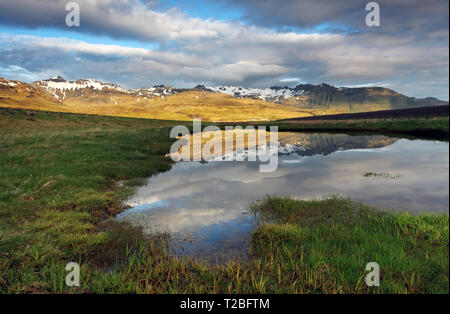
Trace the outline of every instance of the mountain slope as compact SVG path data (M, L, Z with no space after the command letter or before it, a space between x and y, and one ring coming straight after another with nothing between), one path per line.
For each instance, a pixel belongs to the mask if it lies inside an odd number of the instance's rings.
M119 116L176 120L190 120L196 116L206 121L230 122L241 121L262 121L314 116L326 114L361 112L440 105L449 103L433 98L416 99L408 97L389 89L379 87L363 88L339 88L326 84L315 85L303 84L294 88L284 87L274 87L263 89L217 86L219 87L207 87L199 85L192 89L181 89L160 85L149 88L133 89L126 89L118 85L91 79L81 79L74 81L67 81L58 76L53 78L34 82L30 84L0 78L0 106L6 107Z
M38 107L44 110L50 110L58 105L58 101L46 91L29 84L19 81L13 81L1 78L0 79L0 104L4 107L8 107L30 109L35 109Z
M343 87L339 88L326 84L315 85L307 84L300 84L294 88L284 87L273 87L264 89L246 88L229 86L207 87L205 89L234 96L240 98L254 98L305 109L315 109L328 110L340 112L362 112L405 108L444 105L449 103L431 97L420 99L411 98L386 88L380 87L371 87L351 88Z
M231 122L236 121L260 121L309 116L328 113L321 110L306 110L295 108L291 108L261 100L246 98L237 98L227 95L196 89L177 89L161 85L150 88L128 90L114 84L105 83L92 79L72 81L67 81L60 77L55 77L51 79L39 81L29 84L17 81L2 80L0 86L0 106L7 107L79 113L119 116L176 120L190 120L195 117L201 118L205 121Z

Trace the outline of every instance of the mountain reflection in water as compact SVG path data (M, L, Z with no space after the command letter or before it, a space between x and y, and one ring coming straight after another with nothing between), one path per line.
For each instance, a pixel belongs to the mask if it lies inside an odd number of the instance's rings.
M383 136L352 136L340 134L330 134L280 133L280 152L278 168L275 172L260 173L258 162L215 161L206 163L194 162L182 162L175 164L170 171L150 178L145 186L140 187L135 195L125 203L133 208L120 215L118 219L125 219L148 228L148 231L169 232L183 237L190 234L195 240L191 243L187 243L181 248L188 254L206 256L224 255L229 258L246 253L251 230L255 227L255 218L246 212L251 203L268 195L285 196L301 199L311 199L334 195L348 196L357 201L361 201L385 209L406 210L412 212L430 211L435 212L448 212L449 204L449 143L418 140L395 139ZM398 179L392 179L388 176L363 176L368 173L387 173Z

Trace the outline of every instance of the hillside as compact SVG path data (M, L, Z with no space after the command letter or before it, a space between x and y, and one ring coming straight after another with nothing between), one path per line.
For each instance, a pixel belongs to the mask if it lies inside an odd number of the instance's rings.
M314 85L308 84L299 84L295 88L283 87L274 87L263 89L222 86L214 87L204 87L205 89L234 96L240 98L251 98L263 100L305 109L314 109L327 110L339 112L361 112L383 110L442 105L448 105L448 102L442 101L431 97L420 99L405 96L390 89L379 87L368 87L354 88L342 87L338 88L327 84Z
M262 121L318 115L328 113L328 111L293 108L257 99L245 98L238 98L219 93L197 89L177 89L161 85L150 88L126 90L118 85L106 83L91 79L71 81L67 81L60 77L55 77L51 79L39 81L29 84L23 82L0 79L0 106L5 107L92 114L173 120L191 120L197 116L205 121L235 122L240 121Z
M365 88L339 88L326 84L317 85L303 84L294 88L284 87L274 87L263 89L236 87L207 87L199 85L191 89L179 89L162 85L138 89L126 89L116 84L102 82L94 79L81 79L74 81L67 81L58 75L50 79L37 81L30 84L0 78L0 106L5 107L66 112L173 120L189 120L198 117L205 121L230 122L267 121L294 118L320 116L318 115L361 112L442 105L447 103L431 97L420 99L408 97L389 89L379 87Z
M63 111L65 111L62 105L58 104L57 99L44 90L35 87L35 86L18 81L11 81L6 79L0 78L0 106L5 107L32 109L51 110L58 106Z

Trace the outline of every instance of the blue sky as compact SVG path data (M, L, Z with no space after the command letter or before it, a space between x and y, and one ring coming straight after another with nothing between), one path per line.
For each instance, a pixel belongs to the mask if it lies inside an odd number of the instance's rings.
M318 84L324 82L338 86L386 86L409 96L422 97L432 96L448 100L448 41L448 1L434 0L422 1L380 0L381 26L369 28L365 23L365 1L285 0L281 2L274 0L159 0L79 0L81 27L68 27L65 23L67 0L3 0L0 4L0 77L31 81L58 75L71 79L90 77L121 84L126 87L140 87L164 84L180 87L191 87L198 84L213 85L240 85L250 87L263 87L304 83Z
M160 1L157 7L161 9L166 10L173 8L178 8L190 16L205 19L210 19L231 20L235 19L240 20L244 15L244 10L238 7L234 6L229 6L226 2L222 1L215 1L193 0L168 0L164 1Z

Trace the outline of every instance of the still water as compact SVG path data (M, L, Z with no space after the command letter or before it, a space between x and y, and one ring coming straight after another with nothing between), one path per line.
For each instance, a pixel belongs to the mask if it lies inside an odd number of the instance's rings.
M188 237L192 240L182 245L178 252L203 257L224 255L230 257L245 255L251 232L256 223L255 217L247 212L251 203L267 195L278 196L289 196L300 199L310 199L336 195L347 197L375 206L383 210L407 211L413 213L424 212L449 213L449 144L445 142L391 138L379 135L371 136L353 136L341 134L312 134L292 133L281 136L278 166L276 172L266 173L259 172L259 163L248 161L181 162L174 165L171 170L148 179L147 184L138 188L137 193L125 203L132 208L118 217L145 227L150 232L168 232L180 238Z

